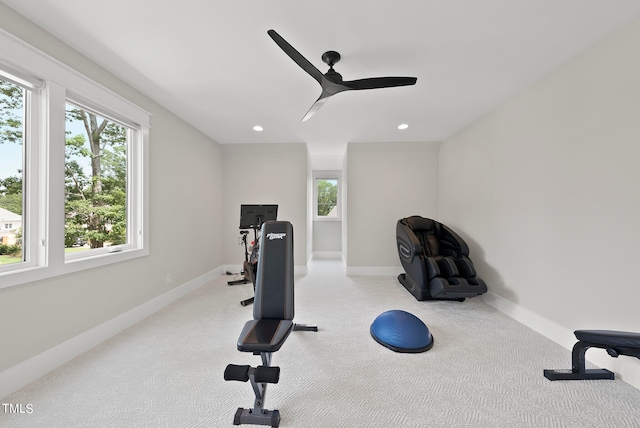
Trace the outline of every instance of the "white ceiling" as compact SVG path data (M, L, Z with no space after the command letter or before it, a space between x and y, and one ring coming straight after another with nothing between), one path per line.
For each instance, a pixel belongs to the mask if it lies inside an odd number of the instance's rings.
M251 0L229 1L201 0L1 0L3 2L115 74L221 144L307 142L316 169L336 168L348 142L441 141L495 108L528 85L640 16L640 0L325 0L319 3L296 0ZM332 97L309 121L302 123L301 119L320 94L320 85L294 63L266 34L272 28L324 73L327 69L320 56L327 50L337 50L343 58L335 67L346 80L386 76L417 76L416 86L345 92ZM396 129L401 122L411 125L404 131ZM257 123L265 128L260 133L251 130Z

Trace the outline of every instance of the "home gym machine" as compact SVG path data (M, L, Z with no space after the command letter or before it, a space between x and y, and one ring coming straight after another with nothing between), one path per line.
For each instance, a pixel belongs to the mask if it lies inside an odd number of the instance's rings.
M245 284L249 282L253 282L251 278L250 279L250 274L247 270L247 266L249 263L249 256L247 240L248 230L240 230L241 237L241 241L244 245L245 253L245 261L243 265L243 269L241 273L243 276L243 278L235 280L229 281L227 283L228 285L232 285Z
M259 250L259 238L258 234L264 222L269 221L275 221L277 218L278 205L272 204L270 205L241 205L240 216L240 230L241 237L245 250L245 260L243 266L243 278L238 280L228 282L228 285L245 284L251 282L253 285L255 294L255 282ZM253 229L254 233L254 239L250 254L247 239L248 231L242 229ZM242 306L246 306L255 302L253 297L240 302Z

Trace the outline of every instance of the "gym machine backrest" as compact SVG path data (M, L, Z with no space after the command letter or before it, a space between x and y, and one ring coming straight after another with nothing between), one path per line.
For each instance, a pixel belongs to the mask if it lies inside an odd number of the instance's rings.
M271 366L272 353L278 351L294 328L293 320L294 314L294 273L293 250L293 228L289 221L269 221L262 224L258 267L255 286L255 298L253 310L253 320L246 322L238 339L237 347L240 352L250 352L261 356L262 365L255 367L228 364L224 374L224 380L250 381L255 394L254 408L250 409L238 408L234 418L234 425L247 424L278 426L280 419L279 410L268 410L263 407L267 383L278 383L280 368Z

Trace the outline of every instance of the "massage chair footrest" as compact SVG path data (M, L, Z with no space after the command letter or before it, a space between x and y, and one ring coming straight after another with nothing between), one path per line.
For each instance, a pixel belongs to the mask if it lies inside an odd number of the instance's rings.
M254 368L248 365L242 365L228 364L224 373L224 379L227 381L236 381L247 382L249 379L252 374L256 383L274 383L272 384L279 383L280 367L260 366Z
M280 421L280 414L278 410L270 410L262 409L258 411L253 409L238 408L235 414L233 424L236 425L250 424L257 425L264 425L278 428Z
M398 277L399 282L411 293L413 294L416 299L420 301L439 300L443 300L463 302L468 297L474 297L479 294L474 292L470 294L466 292L458 290L448 290L445 292L446 285L440 284L440 281L446 282L447 281L441 278L436 278L432 281L438 285L435 287L431 288L433 284L429 285L427 288L421 287L416 284L408 277L406 273L401 273Z

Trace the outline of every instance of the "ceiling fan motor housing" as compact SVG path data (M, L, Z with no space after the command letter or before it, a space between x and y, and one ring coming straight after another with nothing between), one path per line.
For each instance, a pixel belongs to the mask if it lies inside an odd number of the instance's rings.
M341 57L339 53L335 51L326 51L322 56L322 61L324 62L331 67L335 64L340 61Z

